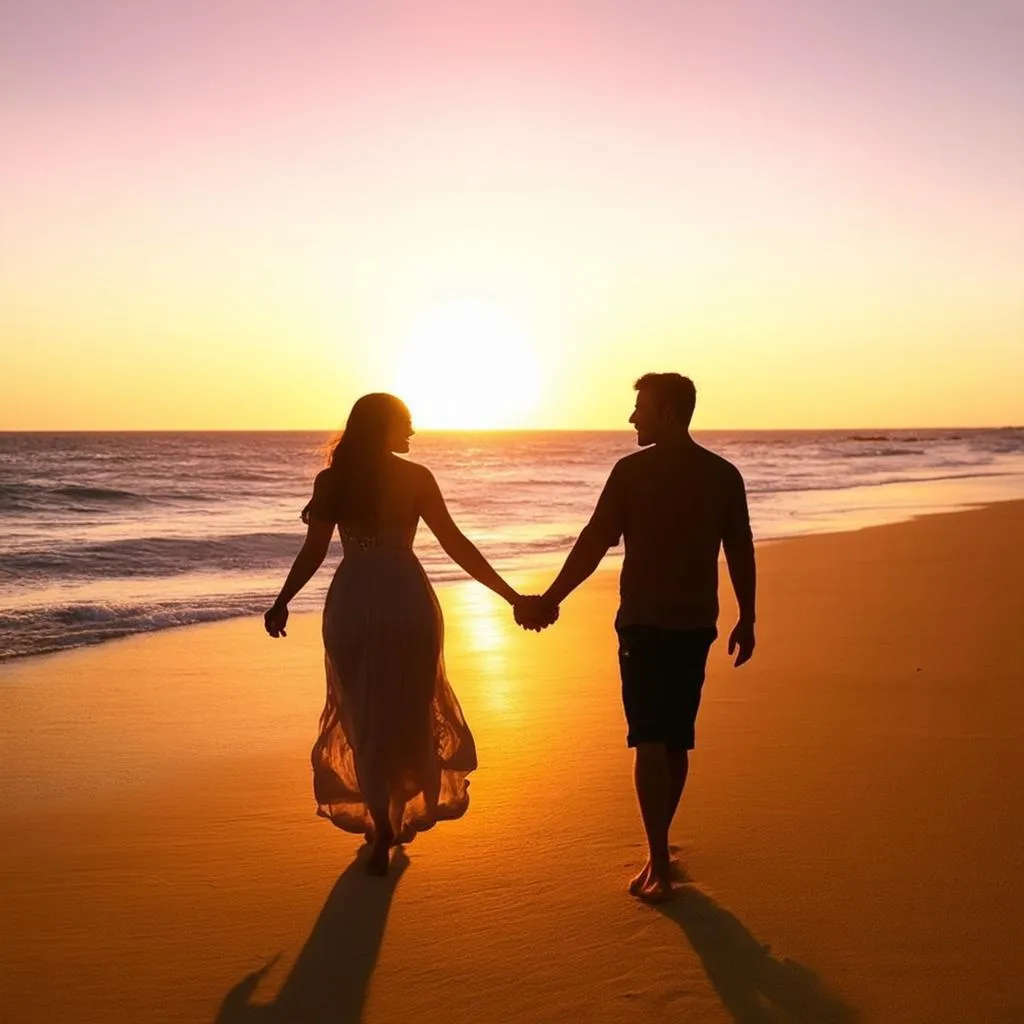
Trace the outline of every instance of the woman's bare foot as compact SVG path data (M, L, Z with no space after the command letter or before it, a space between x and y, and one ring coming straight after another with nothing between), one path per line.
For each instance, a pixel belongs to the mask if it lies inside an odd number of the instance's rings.
M386 843L374 843L372 850L366 864L366 874L373 876L386 876L388 872L390 853L390 842Z
M411 824L407 824L394 836L391 842L392 846L397 846L409 843L415 836L415 829Z
M394 837L392 830L388 827L379 830L375 829L375 833L370 854L366 866L367 875L386 876L388 872L390 852Z

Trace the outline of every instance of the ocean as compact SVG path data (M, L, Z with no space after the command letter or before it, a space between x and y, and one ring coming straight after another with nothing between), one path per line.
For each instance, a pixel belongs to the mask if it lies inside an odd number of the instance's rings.
M147 631L260 613L274 597L305 534L299 516L331 435L306 432L180 433L0 433L0 659L47 653ZM980 503L1024 496L1024 427L987 430L706 432L695 437L739 466L746 480L755 538L761 541L810 533L847 530ZM433 469L456 521L501 572L557 566L588 517L613 461L636 449L633 431L599 432L425 433L413 437L411 457ZM436 584L464 577L422 526L415 547ZM292 605L293 610L318 608L341 550L336 542L325 566Z

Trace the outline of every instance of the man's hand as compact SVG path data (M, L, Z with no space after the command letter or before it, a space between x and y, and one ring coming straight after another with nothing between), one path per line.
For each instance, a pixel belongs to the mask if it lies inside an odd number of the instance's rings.
M728 643L728 652L730 656L736 651L738 651L733 667L738 667L750 660L755 648L754 623L740 620L736 625L730 635Z
M559 614L559 607L542 596L521 596L513 605L514 618L517 624L525 629L539 632L557 621Z
M264 617L265 629L270 636L275 638L279 637L283 637L287 636L285 628L288 620L288 609L286 605L280 606L275 604L265 613Z

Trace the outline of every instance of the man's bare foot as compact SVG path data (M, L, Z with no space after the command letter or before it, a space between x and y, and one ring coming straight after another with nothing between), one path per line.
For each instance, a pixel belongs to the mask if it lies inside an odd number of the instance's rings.
M645 902L658 903L664 902L673 898L674 892L672 882L674 873L673 869L674 865L668 861L656 864L653 860L649 859L643 870L631 882L629 888L630 893Z
M648 860L641 871L630 881L628 888L629 893L634 896L639 896L640 892L649 884L651 869L651 862Z
M669 879L658 877L652 872L647 885L637 894L642 901L650 903L663 903L672 900L675 895L675 891Z

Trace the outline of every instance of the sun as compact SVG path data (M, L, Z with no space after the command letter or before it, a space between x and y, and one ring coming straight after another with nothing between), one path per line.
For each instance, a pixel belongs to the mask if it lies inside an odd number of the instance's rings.
M433 308L411 326L395 377L395 393L409 405L416 426L431 429L489 429L525 426L541 395L540 361L526 336L502 309L483 300L460 299Z

